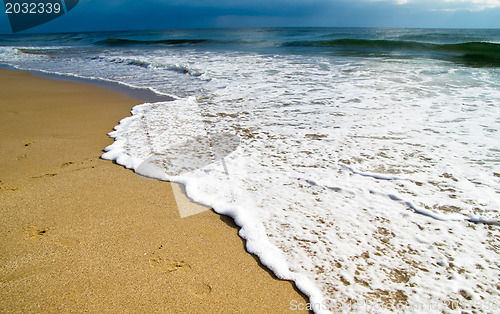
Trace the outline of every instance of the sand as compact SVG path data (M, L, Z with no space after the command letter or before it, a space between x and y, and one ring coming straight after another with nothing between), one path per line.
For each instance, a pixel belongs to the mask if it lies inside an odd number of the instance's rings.
M290 302L306 303L305 299L290 282L277 279L244 249L245 242L237 235L238 230L233 221L208 210L181 219L170 183L143 178L120 166L99 158L104 148L113 142L106 134L141 100L89 84L57 81L36 77L26 72L0 70L0 312L129 312L204 313L208 312L257 313L281 313L290 311Z

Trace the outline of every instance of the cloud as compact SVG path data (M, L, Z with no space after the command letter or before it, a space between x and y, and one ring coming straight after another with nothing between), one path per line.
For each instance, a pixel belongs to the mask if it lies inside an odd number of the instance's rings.
M481 11L489 9L500 8L500 0L362 0L360 1L373 2L384 3L396 5L406 5L413 8L419 8L431 11Z
M452 6L451 8L455 7L458 11L458 9L463 9L473 11L481 11L487 9L500 8L500 0L444 0L445 3L450 5Z
M238 0L139 0L87 0L79 2L78 6L68 14L52 22L40 26L33 30L42 32L75 31L121 30L177 28L233 27L294 26L359 27L471 27L494 28L500 27L500 0ZM6 26L7 15L3 14L0 18L0 32L11 32Z

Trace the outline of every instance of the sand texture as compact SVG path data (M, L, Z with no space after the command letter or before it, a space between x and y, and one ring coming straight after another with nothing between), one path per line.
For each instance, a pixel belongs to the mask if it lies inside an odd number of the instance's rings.
M177 208L171 184L143 178L120 166L99 158L103 149L114 141L106 135L140 100L88 84L56 81L37 77L25 72L0 70L0 312L99 312L220 313L281 313L290 311L290 301L306 302L290 282L278 280L245 251L244 242L237 234L238 230L232 221L209 210L182 218Z

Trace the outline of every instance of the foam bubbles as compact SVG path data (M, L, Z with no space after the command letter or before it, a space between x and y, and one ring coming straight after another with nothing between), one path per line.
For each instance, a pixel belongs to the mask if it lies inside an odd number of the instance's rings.
M189 196L214 208L219 213L232 216L241 228L240 235L247 240L247 248L281 278L293 280L318 302L326 302L331 310L347 300L364 300L389 307L434 302L444 304L448 300L463 302L487 297L497 301L498 295L490 278L498 278L496 229L467 221L496 221L500 218L498 196L498 153L494 149L499 139L498 108L490 104L499 102L498 84L494 83L488 72L477 69L454 70L445 63L433 63L439 74L428 72L428 62L387 62L371 61L341 62L337 60L291 56L225 55L202 60L195 65L212 79L209 90L190 100L199 109L170 111L166 114L145 113L146 119L161 119L161 130L169 140L178 136L165 130L165 126L187 123L194 118L210 132L231 131L241 137L242 145L226 159L230 177L226 176L219 162L172 179L186 183ZM134 155L149 147L144 140L133 139L136 128L122 135L139 148L128 152ZM196 136L196 130L192 128L185 136ZM156 141L163 145L167 139Z
M330 311L353 300L361 300L389 308L398 306L437 305L425 308L430 312L452 311L445 305L451 301L463 307L477 301L500 302L498 288L500 275L498 226L493 225L500 220L500 110L500 73L495 68L467 68L436 60L404 60L246 54L234 52L174 50L144 52L139 50L103 52L100 58L81 60L45 60L42 67L49 68L57 63L70 72L85 76L92 75L155 90L176 96L176 101L140 105L109 134L116 139L103 156L145 175L185 184L188 195L196 201L211 206L219 213L233 217L241 228L240 235L247 240L247 250L255 254L280 278L294 280L313 302L326 304ZM207 139L217 134L237 135L239 144L224 158L225 166L219 158L207 158ZM169 155L190 157L187 163L179 162L180 171L169 172L161 156ZM38 64L43 57L38 56L31 62Z

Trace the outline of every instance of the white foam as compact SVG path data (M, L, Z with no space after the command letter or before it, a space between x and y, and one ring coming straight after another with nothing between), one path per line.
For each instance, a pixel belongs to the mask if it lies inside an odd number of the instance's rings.
M499 163L487 161L498 139L498 109L491 105L500 99L495 85L478 79L463 79L471 75L488 75L486 71L468 69L458 73L441 64L434 65L442 68L439 75L423 75L426 64L376 63L340 64L327 60L307 61L299 57L236 56L197 64L213 80L211 92L196 99L207 130L229 129L239 133L244 145L226 161L232 179L229 186L220 165L208 166L213 171L199 171L181 176L190 197L211 206L219 213L232 216L241 228L240 235L247 240L247 249L281 278L294 280L317 303L325 302L332 309L348 299L390 303L396 299L413 304L434 302L444 305L447 300L464 301L464 295L475 300L487 295L492 300L499 300L489 278L498 278L496 243L488 234L497 232L484 225L470 225L476 214L498 221L498 181L493 174Z
M500 267L498 260L499 232L496 226L475 222L494 223L500 221L500 107L500 74L497 68L462 68L450 63L426 60L396 60L258 55L224 52L202 52L186 50L149 51L147 56L132 50L126 55L109 52L97 59L66 62L64 68L80 75L94 75L176 95L177 99L172 102L139 105L110 135L116 139L103 157L156 178L183 183L189 196L194 200L212 207L219 213L233 217L241 228L240 235L247 240L247 250L255 254L280 278L293 280L316 304L327 305L314 310L332 310L355 299L385 305L377 312L384 312L397 301L414 306L408 312L421 312L415 306L427 305L426 312L450 312L446 302L457 301L463 306L478 301L500 303L498 290ZM230 177L219 161L172 177L159 167L138 169L150 157L178 147L190 138L225 132L238 134L242 145L225 159ZM110 61L117 57L138 60L155 66L132 66ZM201 152L187 149L178 153L197 157ZM175 67L193 70L172 71Z

